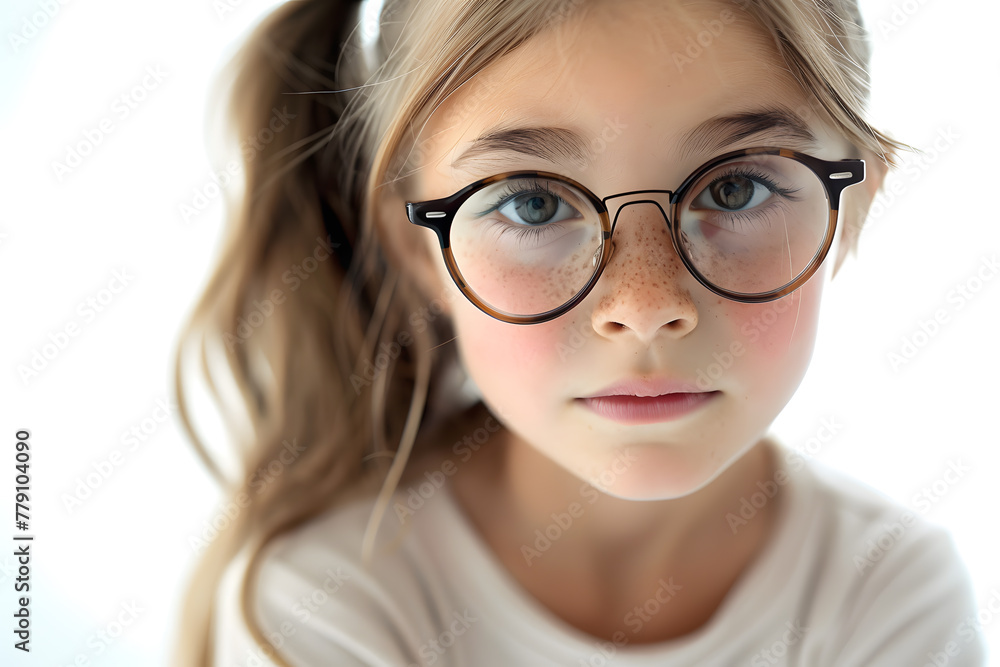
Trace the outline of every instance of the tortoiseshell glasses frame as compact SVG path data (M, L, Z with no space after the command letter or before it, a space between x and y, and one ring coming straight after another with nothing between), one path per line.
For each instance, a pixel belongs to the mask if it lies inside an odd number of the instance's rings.
M803 153L776 147L758 147L729 152L714 158L697 169L674 190L637 190L599 197L580 183L556 173L539 171L515 171L502 173L479 180L444 198L420 202L406 202L406 210L410 222L433 230L437 235L447 269L458 288L477 308L496 319L513 324L532 324L546 322L562 315L585 299L596 284L613 255L612 238L619 215L625 206L641 203L653 204L663 213L677 255L694 278L713 293L738 302L759 303L776 300L797 290L815 273L828 254L836 233L841 192L848 186L862 182L865 177L865 163L862 159L825 160ZM484 188L507 179L546 179L573 188L585 197L599 217L601 229L600 257L595 253L593 274L582 288L563 304L540 313L508 313L487 303L469 287L455 259L451 244L451 231L457 213L464 203ZM813 256L804 269L781 286L764 292L748 293L734 291L715 284L698 269L682 241L679 206L693 187L720 165L744 156L764 156L768 155L791 159L809 169L823 185L830 206L826 229ZM665 198L669 201L669 215L660 202Z

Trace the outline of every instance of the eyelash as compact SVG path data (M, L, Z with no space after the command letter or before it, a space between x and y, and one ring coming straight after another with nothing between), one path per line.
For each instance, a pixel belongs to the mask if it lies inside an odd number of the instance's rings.
M772 193L786 200L796 201L799 199L794 196L798 189L783 188L779 186L766 174L759 170L741 166L734 166L719 174L714 176L704 188L707 188L720 179L736 177L749 180L766 188ZM752 209L748 211L734 211L730 212L707 209L714 215L719 215L725 217L727 222L736 230L738 222L741 228L748 225L752 227L754 223L766 217L763 211L756 209ZM780 202L772 205L773 206L780 205ZM766 219L769 227L770 219Z
M503 191L497 195L493 203L490 207L478 214L481 217L499 209L515 197L525 194L540 193L545 193L555 197L561 203L574 208L571 204L558 194L554 192L537 180L521 180L505 184Z
M765 173L756 169L739 166L729 168L724 172L715 176L708 185L709 185L721 179L734 177L744 178L764 186L773 193L788 199L795 200L794 193L799 190L795 189L781 188Z

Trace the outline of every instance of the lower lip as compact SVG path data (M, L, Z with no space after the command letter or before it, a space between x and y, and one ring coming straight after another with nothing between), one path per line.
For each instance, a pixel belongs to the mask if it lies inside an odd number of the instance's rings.
M709 403L720 392L704 392L700 393L675 393L652 397L620 396L606 396L578 399L591 411L610 420L625 424L647 424L671 421L691 413Z

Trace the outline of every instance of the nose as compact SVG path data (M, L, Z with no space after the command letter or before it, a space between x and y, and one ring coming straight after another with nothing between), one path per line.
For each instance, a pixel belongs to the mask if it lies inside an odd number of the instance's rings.
M694 281L673 246L664 211L657 202L628 202L619 209L612 237L613 253L595 288L599 298L592 312L592 324L596 332L608 338L631 336L648 345L659 335L679 339L691 332L698 323L698 312L688 288Z

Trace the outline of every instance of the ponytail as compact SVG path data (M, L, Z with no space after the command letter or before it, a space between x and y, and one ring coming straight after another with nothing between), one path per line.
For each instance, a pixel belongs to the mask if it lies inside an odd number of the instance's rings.
M333 506L351 493L370 492L386 479L386 463L397 480L419 425L431 372L428 350L436 346L437 329L424 332L373 380L361 385L350 380L383 339L392 339L406 321L415 292L408 284L392 288L397 269L387 264L366 218L364 201L373 148L356 126L365 119L356 109L364 97L365 64L356 48L342 46L356 24L355 3L309 0L284 3L257 28L225 72L232 85L226 105L234 139L261 137L252 150L242 151L246 193L228 216L220 261L181 334L175 357L175 389L182 425L200 457L224 490L223 506L240 508L214 536L190 536L189 545L200 557L187 587L173 662L180 667L212 666L216 586L227 565L245 548L254 556L242 583L241 604L244 620L260 645L266 642L253 617L248 588L259 551L269 540ZM186 351L193 346L213 398L220 409L238 454L238 468L228 476L194 430L184 389ZM238 394L214 379L220 357ZM399 456L386 443L400 443Z

